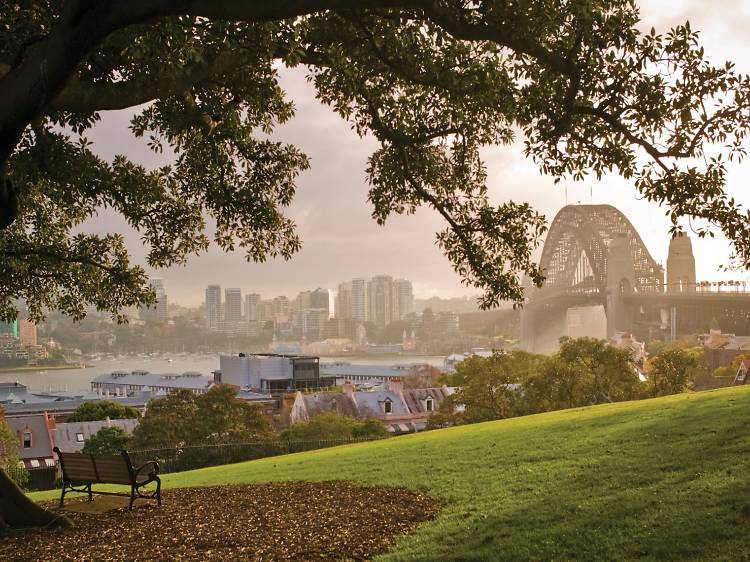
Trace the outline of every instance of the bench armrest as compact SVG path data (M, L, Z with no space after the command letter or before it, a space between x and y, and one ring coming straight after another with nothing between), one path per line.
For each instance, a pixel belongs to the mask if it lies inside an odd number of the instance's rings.
M140 475L143 470L148 467L153 467L148 473L149 476L155 476L159 474L159 464L155 461L148 461L141 466L134 469L135 474L136 476Z

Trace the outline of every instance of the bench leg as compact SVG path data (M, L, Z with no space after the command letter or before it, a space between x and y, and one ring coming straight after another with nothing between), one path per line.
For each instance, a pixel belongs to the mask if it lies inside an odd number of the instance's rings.
M161 482L159 478L157 477L156 479L157 483L156 496L157 500L157 504L160 506L162 505L161 498Z
M63 486L62 488L60 500L59 505L61 508L64 506L64 499L66 492L66 486L65 482L63 482Z

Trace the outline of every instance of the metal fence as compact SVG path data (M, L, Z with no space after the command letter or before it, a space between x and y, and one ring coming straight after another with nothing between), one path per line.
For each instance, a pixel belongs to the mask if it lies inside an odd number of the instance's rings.
M16 482L21 484L25 490L30 491L54 489L59 486L56 467L44 467L28 469L18 466L6 469L7 474Z
M236 443L209 444L131 451L129 453L134 465L137 466L149 460L156 460L159 464L161 473L179 472L199 468L233 463L341 445L375 440L376 438L358 438L352 439L301 441L288 441L282 440Z
M128 452L135 467L149 460L156 460L159 464L161 473L179 472L199 468L233 463L360 442L372 441L379 438L359 438L351 439L300 441L288 441L282 440L234 443L206 444L132 451ZM19 466L10 468L6 471L15 482L26 482L22 485L27 491L48 490L61 487L56 467L44 467L33 469L26 469Z

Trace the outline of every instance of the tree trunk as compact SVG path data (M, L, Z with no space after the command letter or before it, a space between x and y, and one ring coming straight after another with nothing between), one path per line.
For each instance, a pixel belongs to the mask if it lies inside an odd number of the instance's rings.
M27 528L42 527L46 528L59 527L72 527L72 522L63 515L58 515L41 507L27 497L24 493L2 469L0 469L0 528L10 527L11 529L18 528Z

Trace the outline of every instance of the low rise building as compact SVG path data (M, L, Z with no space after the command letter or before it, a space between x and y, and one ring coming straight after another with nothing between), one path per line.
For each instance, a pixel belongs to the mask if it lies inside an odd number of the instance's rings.
M62 452L77 452L82 450L86 442L102 428L117 427L128 433L133 433L139 422L139 419L122 419L112 420L108 419L97 421L71 422L65 423L56 423L52 430L52 438L54 445L58 447Z
M277 393L305 389L316 389L327 386L331 386L334 382L332 378L321 377L319 360L317 356L271 354L247 354L241 353L236 356L220 355L220 371L217 382L233 385L241 389L246 389L263 393Z
M130 396L137 392L148 391L156 393L161 392L169 393L181 389L190 390L196 394L206 393L214 380L210 377L197 372L186 372L182 374L173 373L161 374L152 374L147 371L137 370L132 372L120 371L99 375L91 381L91 391L101 395Z
M738 336L734 334L723 333L718 329L713 329L707 334L701 335L698 339L703 346L706 365L711 372L720 367L728 366L738 355L745 354L750 354L750 336Z
M350 381L344 384L342 392L297 393L289 415L291 424L309 421L313 417L322 413L333 413L350 416L362 420L370 418L381 419L390 433L399 434L424 430L432 413L438 409L445 398L456 391L450 387L418 389L404 389L401 381L391 380L385 386L385 390L369 391L356 391Z
M6 421L13 432L17 434L19 441L19 457L25 468L30 469L36 469L46 467L55 467L53 452L54 443L52 433L55 428L54 419L50 418L45 411L43 413L19 416L7 416Z

